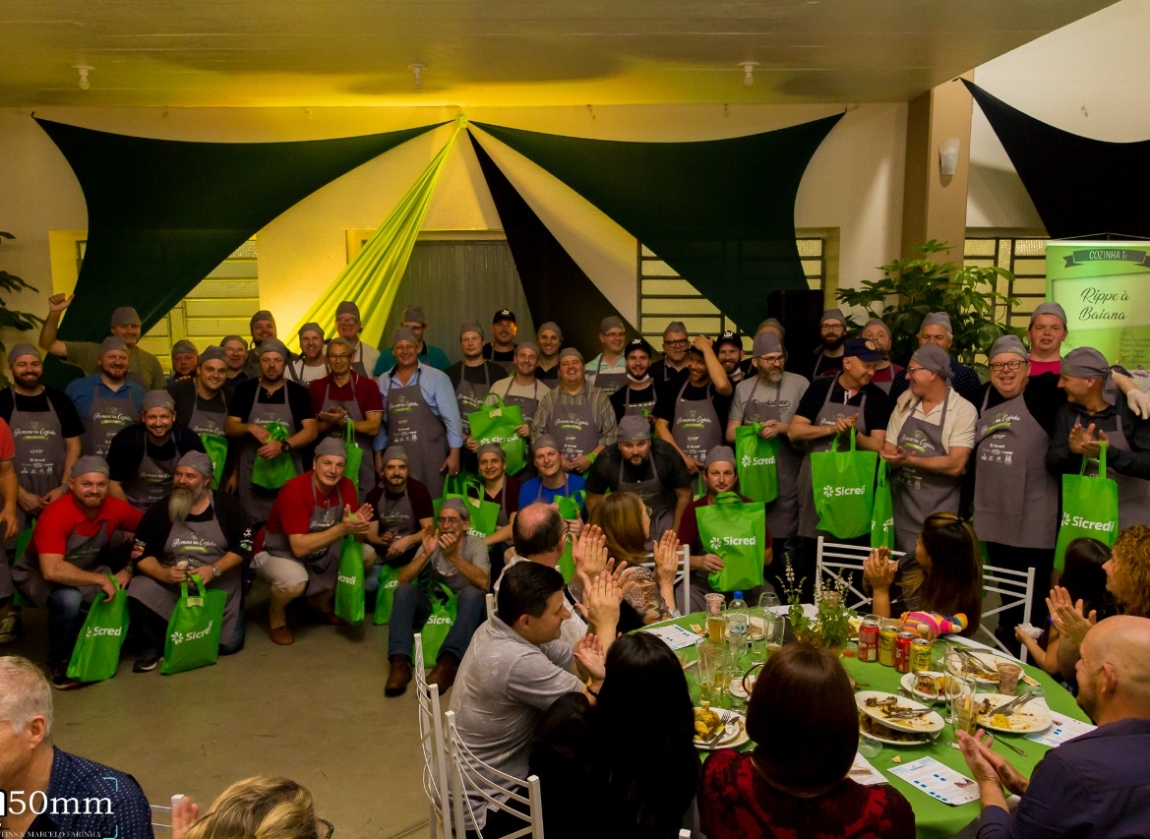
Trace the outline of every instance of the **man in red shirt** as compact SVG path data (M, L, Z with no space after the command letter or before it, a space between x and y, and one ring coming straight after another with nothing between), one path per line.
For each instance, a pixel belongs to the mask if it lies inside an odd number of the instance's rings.
M0 511L0 531L5 541L17 535L19 527L17 517L17 502L22 491L15 467L15 440L7 422L0 417L0 500L2 504ZM13 593L12 581L6 554L0 550L0 644L14 640L17 633L18 611L10 611L9 602Z
M345 535L364 536L373 515L373 508L368 503L356 509L358 503L355 485L343 475L347 453L341 440L328 437L316 447L313 469L288 481L279 492L266 525L257 536L252 564L259 575L271 584L269 611L270 636L275 643L287 646L295 641L286 619L285 610L288 603L306 593L312 606L319 610L328 624L339 625L331 605L337 580L340 542ZM375 552L365 544L365 563L374 564Z
M38 605L47 608L49 625L49 664L51 684L60 690L76 687L78 683L68 678L66 672L80 625L80 616L83 604L92 602L98 592L103 591L109 599L115 595L116 587L110 578L113 572L121 587L126 588L131 578L130 543L114 544L115 531L134 533L142 515L134 506L109 495L109 467L101 456L84 456L75 461L69 483L70 492L48 505L39 516L28 548L12 570L13 581L20 593Z

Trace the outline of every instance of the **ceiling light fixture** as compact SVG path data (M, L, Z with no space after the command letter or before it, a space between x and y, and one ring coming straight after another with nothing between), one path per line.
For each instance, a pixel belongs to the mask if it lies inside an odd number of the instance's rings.
M753 85L754 81L754 69L760 66L759 62L753 61L745 61L739 63L737 66L741 67L744 72L743 82L745 86L749 87Z
M413 84L414 88L418 89L422 87L422 76L423 70L427 69L427 65L420 63L414 63L407 66L413 72Z
M86 91L90 88L89 73L94 68L87 65L73 65L73 69L77 69L79 76L78 82L79 88Z

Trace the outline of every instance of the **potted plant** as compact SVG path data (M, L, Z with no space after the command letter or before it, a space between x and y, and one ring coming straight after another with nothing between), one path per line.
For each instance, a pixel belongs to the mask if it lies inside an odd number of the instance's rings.
M21 332L34 328L43 323L43 319L33 314L9 308L4 299L0 299L0 328L6 327ZM19 277L0 269L0 291L12 293L18 293L25 290L38 291L36 287L32 286ZM0 388L7 387L10 383L5 373L0 369ZM0 245L6 240L11 240L15 238L11 233L0 231ZM0 357L6 356L8 349L0 336Z
M817 611L814 619L807 616L801 602L801 591L805 578L796 583L794 570L789 557L787 557L782 588L789 606L788 619L796 639L840 652L845 649L851 636L851 618L857 615L845 605L850 582L844 575L828 586L821 578L815 581L814 594Z

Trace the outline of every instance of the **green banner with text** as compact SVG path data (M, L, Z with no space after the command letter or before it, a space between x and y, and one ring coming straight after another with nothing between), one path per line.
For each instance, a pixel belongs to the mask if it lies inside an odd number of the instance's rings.
M1074 347L1091 346L1102 352L1111 363L1120 363L1131 368L1143 365L1150 367L1150 242L1051 241L1046 244L1047 298L1061 304L1067 315L1068 336L1063 346L1063 355Z

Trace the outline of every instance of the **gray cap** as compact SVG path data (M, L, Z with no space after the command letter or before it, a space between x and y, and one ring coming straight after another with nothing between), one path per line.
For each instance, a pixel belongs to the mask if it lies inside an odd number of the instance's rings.
M537 357L541 355L541 351L537 344L530 341L518 343L515 352L516 356L521 350L528 349L535 353Z
M1032 325L1037 316L1042 315L1054 315L1058 317L1062 320L1064 327L1067 323L1067 317L1064 309L1058 302L1043 302L1036 307L1031 315L1030 324Z
M291 356L285 344L277 338L269 338L261 342L258 349L258 353L260 357L268 353L276 353L281 355L286 362Z
M776 329L785 339L785 329L780 321L776 318L770 317L760 323L756 330L756 335L760 334L766 329L771 328Z
M186 339L181 339L174 343L171 348L171 354L173 357L180 354L187 354L198 355L199 351L193 343Z
M471 517L471 513L466 504L460 498L447 498L440 507L440 511L447 509L453 510L459 513L464 521L469 521Z
M585 361L580 350L574 347L566 347L561 349L558 355L558 358L561 362L564 358L573 356L579 359L580 362Z
M532 445L532 449L537 452L545 448L551 448L560 451L559 447L554 437L549 434L542 434L537 437Z
M382 463L385 464L392 460L400 460L405 464L409 464L409 457L404 447L400 445L390 445L383 451L382 458Z
M191 468L208 478L213 477L213 465L211 459L206 453L197 451L189 451L182 456L178 462L177 466L187 467Z
M324 456L336 456L346 459L347 450L345 444L342 439L330 436L325 438L315 447L314 457L317 458Z
M325 331L317 322L309 322L301 326L297 333L299 337L302 337L305 332L316 332L319 336L321 340L324 340L326 335Z
M635 442L651 438L651 428L649 422L641 416L633 414L626 414L619 422L617 428L619 442Z
M422 324L426 324L426 317L424 311L420 305L414 304L408 304L403 311L401 322L416 322Z
M201 367L206 361L215 360L226 361L226 354L222 347L213 345L206 348L203 352L199 354L198 363Z
M1019 356L1022 360L1029 360L1029 354L1019 338L1014 335L1008 334L1001 337L994 342L988 354L988 360L992 360L996 355L1004 353L1012 353Z
M165 390L151 390L146 392L143 398L141 411L145 412L149 410L159 408L171 411L175 411L175 403L173 397Z
M846 319L840 309L836 308L825 310L820 319L820 326L825 322L831 320L837 320L845 326L846 324Z
M1080 347L1071 350L1062 358L1060 371L1062 375L1076 378L1091 379L1110 379L1111 372L1108 362L1099 350L1088 347Z
M74 463L71 472L73 478L86 474L93 473L97 473L109 476L109 466L104 458L96 455L88 455L78 458Z
M245 349L248 347L248 341L243 336L232 334L223 337L220 342L220 346L223 347L228 343L233 341L237 341L244 345Z
M251 317L249 325L253 329L255 324L262 321L266 321L271 322L274 326L275 322L274 315L268 310L259 310Z
M863 328L863 331L873 326L878 326L884 329L888 335L888 337L893 337L891 330L887 324L882 320L878 318L872 318L866 322Z
M947 380L953 378L953 372L950 365L950 358L944 350L935 343L927 343L916 350L912 356L912 360L918 363L923 368Z
M537 336L544 331L552 331L556 333L562 342L563 336L562 331L557 323L553 321L547 321L537 328L536 333Z
M600 329L601 334L605 333L611 329L617 329L615 328L625 329L625 325L622 319L617 316L613 315L602 318Z
M361 317L359 308L356 303L349 301L343 301L338 304L336 311L336 316L337 318L342 315L353 315L358 321Z
M671 321L663 331L664 340L669 333L677 333L688 334L687 328L683 322L679 321Z
M484 330L478 321L473 320L469 320L461 323L459 335L461 337L467 333L474 332L478 334L481 339L485 339L485 334Z
M758 357L775 353L781 353L785 351L777 335L769 331L758 334L754 339L753 346L753 356Z
M948 333L953 333L952 325L949 315L945 312L933 312L927 314L924 318L920 326L920 330L925 327L934 325L938 325L944 327Z
M499 456L502 461L506 462L506 454L500 445L492 442L481 445L477 451L476 454L477 459L485 454L495 454Z
M338 345L346 348L349 353L354 354L355 349L349 340L340 336L336 336L328 342L328 351L333 346Z
M130 325L137 326L142 326L141 321L135 309L129 306L121 307L115 309L111 316L110 325L114 327Z
M729 463L733 465L737 463L735 455L731 447L724 445L711 447L707 453L705 461L705 466L709 466L715 463L722 462Z
M31 343L22 342L14 345L8 355L9 366L12 366L18 358L25 356L34 356L39 360L41 357L39 351Z
M114 336L108 336L101 342L101 355L114 350L118 350L127 353L128 349L126 344L121 338Z
M392 347L402 341L407 341L417 345L419 342L413 330L409 327L400 326L395 330L392 341Z

